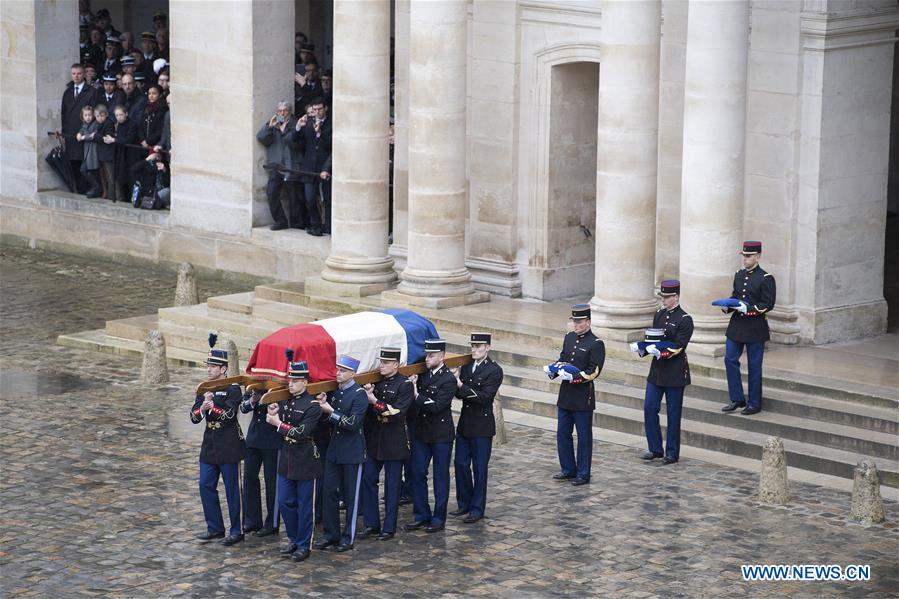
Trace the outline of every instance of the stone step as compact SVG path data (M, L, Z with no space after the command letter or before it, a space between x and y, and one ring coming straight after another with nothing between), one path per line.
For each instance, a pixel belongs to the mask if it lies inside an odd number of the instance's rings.
M749 476L758 477L761 467L761 460L748 457L738 456L686 445L681 446L681 460L692 459L721 466L743 470ZM838 489L847 493L852 491L853 483L852 479L818 473L788 465L788 477L791 483L795 482L811 484ZM635 464L640 463L639 456L647 449L644 435L630 434L605 428L593 427L594 440L633 448ZM509 409L503 409L505 422L555 432L557 422L555 418L541 416ZM899 489L883 486L881 490L883 498L894 501L899 500ZM598 459L594 459L594 476L601 480L602 474L602 450L598 449Z
M765 412L855 427L895 436L899 433L899 412L840 400L835 400L773 388L765 390L763 404ZM512 386L555 394L558 389L558 383L548 379L540 368L504 366L505 381ZM610 360L600 376L599 384L612 383L624 384L637 389L645 388L648 365L637 371L634 365ZM692 376L692 384L686 388L685 397L689 400L696 399L714 402L721 407L729 402L726 382L706 377Z
M70 334L61 335L56 339L59 345L66 347L89 350L107 354L138 358L142 358L144 347L143 341L108 336L103 328ZM207 354L206 352L200 352L171 347L167 343L166 356L169 364L177 366L194 367L204 364Z
M207 303L208 310L218 310L226 312L249 315L253 313L253 306L254 292L243 292L238 293L208 298Z
M758 432L693 420L692 415L681 420L681 440L684 445L760 460L764 442L773 432ZM834 476L852 479L855 466L862 455L850 451L803 442L783 437L789 463L794 467ZM608 391L601 393L594 416L594 425L638 436L644 433L642 409L608 403ZM555 396L550 394L504 386L501 391L501 399L504 408L551 418L556 416ZM899 462L885 457L875 457L880 472L882 484L899 488ZM660 418L664 430L666 418L663 409ZM731 416L736 418L751 419L740 416Z
M763 390L777 389L826 398L856 403L882 409L899 410L899 395L895 390L874 386L868 386L863 393L846 388L842 381L835 381L828 379L809 379L795 380L794 374L766 368L763 383ZM501 364L534 368L542 368L546 364L558 359L558 349L552 350L525 344L515 344L494 340L490 350ZM648 372L648 364L629 352L624 356L607 352L607 358L604 370L618 370L624 367L641 369L643 373ZM704 377L720 381L726 385L726 377L724 368L699 362L691 358L691 376ZM468 336L440 331L442 336L447 340L451 351L460 352L468 347ZM743 379L746 385L745 372Z
M307 322L311 322L335 316L335 314L306 307L289 304L285 304L257 298L254 300L253 311L253 315L270 321L279 323L283 326Z
M233 339L243 338L248 341L248 345L252 347L261 339L280 329L283 325L250 315L231 313L226 316L221 312L211 314L206 304L200 304L193 306L170 308L163 308L159 310L159 325L163 329L170 324L196 328L201 340L205 341L209 332L221 333Z
M139 341L143 341L149 332L158 328L158 319L156 315L141 316L123 319L107 321L105 328L106 334L112 337L117 337Z

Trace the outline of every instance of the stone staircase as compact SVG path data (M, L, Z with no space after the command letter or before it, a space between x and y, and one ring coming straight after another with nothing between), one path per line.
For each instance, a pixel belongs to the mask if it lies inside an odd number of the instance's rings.
M899 390L766 367L764 386L765 411L752 417L722 413L719 408L728 402L723 363L691 355L692 385L686 390L682 426L683 455L758 472L764 439L773 434L784 439L791 479L850 489L853 469L861 456L875 457L886 497L899 499ZM60 344L120 354L141 355L145 333L156 328L165 335L169 360L182 365L202 364L208 348L206 338L210 330L236 342L242 362L248 358L258 340L284 326L364 310L381 308L379 298L339 299L306 296L301 282L259 286L252 292L210 298L205 305L159 309L158 314L107 322L105 329L61 336ZM506 421L555 430L557 383L547 379L540 368L558 356L562 330L504 318L500 309L487 313L470 310L416 310L432 320L453 351L466 351L469 331L478 330L493 332L493 355L506 371L501 396ZM643 391L649 362L634 357L623 343L607 342L607 360L598 385L598 406L594 417L595 437L634 447L643 451Z

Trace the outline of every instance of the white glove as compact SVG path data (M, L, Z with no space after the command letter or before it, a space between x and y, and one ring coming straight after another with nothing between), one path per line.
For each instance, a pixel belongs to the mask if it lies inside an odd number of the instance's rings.
M568 381L572 381L573 379L573 375L565 370L564 369L559 371L559 377L563 380Z
M547 374L548 377L552 378L554 376L553 375L550 369L549 365L545 365L543 368L544 373Z
M743 314L747 314L748 306L745 302L741 301L740 300L739 306L734 309Z
M639 351L637 342L633 342L629 344L630 351L639 355Z
M647 352L653 355L656 359L660 359L660 352L656 346L657 345L651 345L646 348Z

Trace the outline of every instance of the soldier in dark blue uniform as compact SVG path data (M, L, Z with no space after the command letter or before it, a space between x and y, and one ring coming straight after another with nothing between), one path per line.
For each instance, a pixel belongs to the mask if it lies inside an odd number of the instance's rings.
M457 389L456 379L443 363L446 343L443 339L425 341L425 362L428 370L416 378L414 409L415 413L415 441L412 448L414 521L405 525L406 530L425 528L426 532L444 531L449 491L449 470L454 434L454 426L451 411L451 405ZM433 458L433 472L434 509L432 513L428 500L427 473Z
M679 459L680 427L684 390L690 383L689 365L686 354L686 348L693 334L693 319L679 304L680 281L676 280L664 280L659 287L662 300L662 307L656 313L653 320L653 328L662 332L660 341L666 341L672 344L659 352L658 356L653 358L647 380L644 403L644 423L648 450L641 458L645 460L661 459L664 464L676 463ZM663 452L659 415L663 394L665 396L667 420L666 446Z
M380 350L379 372L384 378L373 385L365 385L369 406L364 425L364 430L367 443L367 458L363 469L362 508L365 527L358 537L366 538L378 533L379 540L389 540L395 536L401 488L401 472L404 461L411 454L406 425L406 415L413 401L413 384L404 376L398 373L402 352L400 348L384 347ZM378 483L382 467L385 472L384 494L385 500L384 523L381 528L378 495Z
M363 423L368 404L366 392L353 380L360 361L350 356L342 355L337 358L337 390L328 394L319 394L317 398L324 413L328 415L331 437L324 463L323 539L315 543L315 549L324 549L336 544L337 551L343 552L353 548L359 500L359 489L365 453L365 440L363 434ZM346 504L346 522L341 533L339 504L341 492Z
M493 403L503 379L503 369L488 356L492 336L488 333L471 333L470 340L473 362L453 371L457 383L456 397L463 401L456 432L455 447L455 472L457 507L451 514L455 516L467 515L464 523L473 523L483 518L486 506L488 465L492 449L492 440L496 433Z
M574 330L565 336L558 361L569 363L580 369L579 374L571 380L562 380L557 403L557 447L561 471L552 477L560 481L571 480L572 485L577 486L589 483L591 470L592 448L592 418L596 407L594 381L600 375L606 357L604 343L591 332L591 310L588 304L579 304L572 307L571 316ZM576 458L572 434L575 427L578 437ZM549 375L554 378L560 375Z
M197 395L190 413L190 418L194 425L206 420L199 461L200 465L199 488L207 531L197 536L204 541L225 537L221 543L229 546L243 540L244 536L241 530L241 509L239 479L239 462L245 458L244 437L237 420L238 407L241 401L240 387L234 383L225 389ZM210 350L205 366L210 381L226 377L228 361L228 351L213 349L218 336L210 333L209 340ZM226 537L217 487L220 474L224 483L230 520L230 528Z
M747 241L743 243L742 255L743 269L735 273L732 298L741 301L744 305L737 309L730 308L722 311L732 313L726 336L725 363L730 402L722 411L731 412L742 406L744 416L761 412L762 392L762 363L765 343L770 337L766 314L774 308L776 299L776 285L774 277L758 266L763 244L759 241ZM745 346L748 359L748 404L744 394L740 372L740 359Z
M255 531L255 536L266 536L278 532L278 519L275 507L278 454L282 444L282 437L267 421L267 407L258 403L262 394L258 391L247 391L239 408L242 413L253 413L246 437L246 456L244 476L244 533ZM261 493L259 474L261 468L264 474L266 502L266 516L264 522L262 516Z
M283 556L292 556L293 561L303 561L309 557L314 525L313 507L314 499L314 481L322 472L321 457L313 438L321 413L321 406L306 391L309 372L305 361L293 362L293 351L288 349L288 388L291 394L291 398L278 404L270 404L267 408L267 422L284 441L278 464L278 500L289 543L279 551Z

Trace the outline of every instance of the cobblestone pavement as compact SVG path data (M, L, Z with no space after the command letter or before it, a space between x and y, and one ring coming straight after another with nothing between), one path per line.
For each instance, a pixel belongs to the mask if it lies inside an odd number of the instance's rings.
M891 596L899 586L897 504L887 503L888 523L866 529L846 522L848 494L807 485L793 485L794 502L787 507L760 506L755 499L757 477L688 459L670 467L643 464L632 449L598 442L595 448L593 482L578 489L549 479L557 470L554 435L540 430L510 425L510 444L493 449L487 519L471 526L451 519L444 535L401 532L390 542L358 541L356 550L342 554L316 552L302 565L276 557L282 539L253 537L231 548L191 540L204 527L197 489L197 456L201 431L187 422L192 387L203 377L199 370L171 369L174 384L156 389L138 386L139 360L54 346L56 334L101 327L105 319L146 314L171 301L174 279L171 274L0 246L2 317L0 328L0 393L6 410L0 495L0 593L6 597L319 596L527 596L733 597ZM871 564L871 582L742 582L740 564ZM206 294L239 291L226 283L200 282ZM411 519L410 507L402 507L400 522Z

